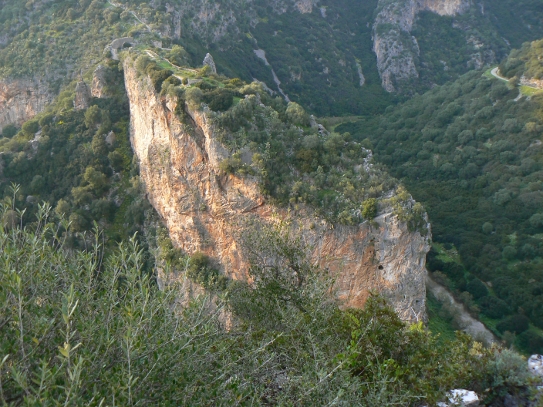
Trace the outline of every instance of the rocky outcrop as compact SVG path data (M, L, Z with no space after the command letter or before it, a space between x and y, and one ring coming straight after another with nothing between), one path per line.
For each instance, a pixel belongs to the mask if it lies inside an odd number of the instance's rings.
M540 377L538 378L543 378L543 355L535 354L530 356L528 360L528 367L531 373L535 376Z
M14 80L6 79L0 81L0 134L5 126L12 124L19 127L25 122L44 110L45 106L53 100L53 96L46 82L38 79L20 79Z
M449 403L439 402L437 407L475 407L479 406L480 400L478 396L475 392L467 390L461 389L456 389L448 392L447 396Z
M131 124L130 129L132 146L140 164L140 176L146 189L148 199L162 218L175 245L188 253L202 251L219 262L224 273L235 279L246 279L248 266L241 249L237 231L249 219L272 223L277 218L288 218L312 248L312 257L323 266L328 268L337 276L336 289L345 306L363 307L372 289L381 292L391 303L404 320L414 321L425 319L425 256L429 249L428 238L411 231L390 210L379 215L374 225L367 223L350 227L330 224L315 216L309 208L303 208L294 213L268 204L260 193L256 179L224 174L219 168L220 162L228 156L228 152L216 139L214 129L206 113L185 107L187 120L183 124L174 112L179 108L175 99L164 99L157 95L148 78L139 78L128 57L124 67L126 87L130 103Z
M216 74L217 72L216 66L213 58L210 53L207 53L203 61L203 65L205 66L209 66L209 69L210 67L212 73Z
M539 89L543 89L543 79L527 78L527 77L523 75L520 79L520 83L521 85Z
M313 7L317 5L317 0L297 0L296 2L295 0L295 5L299 12L302 13L310 13L313 11Z
M81 80L77 83L75 91L74 106L74 110L81 110L86 109L90 106L91 94L90 90L85 82Z
M389 92L401 91L403 83L419 76L415 62L420 52L416 38L411 33L417 14L423 11L430 11L443 16L453 16L467 11L471 4L471 0L401 0L395 1L379 0L378 11L373 27L373 48L377 58L377 65L381 78L383 88Z
M98 65L93 74L93 78L91 88L91 96L98 98L106 98L109 96L107 92L107 69L102 65Z
M418 5L419 11L426 10L431 11L439 15L444 16L451 16L463 13L468 10L471 5L471 0L419 0Z

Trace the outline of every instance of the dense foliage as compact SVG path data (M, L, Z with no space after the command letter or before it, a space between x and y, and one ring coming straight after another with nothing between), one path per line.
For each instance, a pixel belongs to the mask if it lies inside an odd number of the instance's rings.
M543 10L543 4L538 0L503 0L497 1L489 0L485 0L483 6L487 17L491 20L499 34L508 40L511 45L516 48L520 47L524 42L536 40L543 37L543 25L540 17Z
M514 50L509 57L500 64L500 73L506 77L509 78L526 76L528 78L533 78L539 80L543 79L543 64L540 58L543 52L543 40L539 40L523 44L522 49Z
M121 0L112 2L104 0L21 1L15 0L1 0L0 5L0 77L41 76L53 90L58 91L67 77L71 78L100 59L106 45L116 38L131 36L141 43L157 39L164 47L183 46L186 52L182 59L194 65L200 64L206 52L211 51L221 72L231 77L240 77L247 81L257 78L278 92L270 67L255 55L254 49L264 49L271 66L275 70L285 92L289 97L320 116L335 116L349 114L376 114L395 100L382 89L372 45L373 16L378 4L377 0L360 2L355 0L323 1L308 14L291 5L285 6L288 12L282 12L283 5L261 1L228 0L212 6L198 2ZM509 0L500 0L472 8L467 14L451 18L423 12L417 19L413 33L418 40L421 55L416 62L421 78L408 87L412 90L423 90L435 83L443 83L474 67L504 56L509 46L507 41L516 45L543 36L543 26L536 17L542 10L537 0L524 0L509 8ZM361 86L359 72L363 73L365 84Z
M483 348L465 335L442 345L419 325L406 327L382 300L371 297L365 310L340 310L330 296L330 278L309 261L299 237L288 233L289 228L256 226L247 232L245 250L251 255L253 284L231 283L217 297L201 296L179 307L178 273L182 276L186 269L171 270L168 260L163 265L163 272L174 277L160 291L143 268L142 252L134 240L122 242L116 250L105 250L96 234L86 251L67 249L65 240L58 234L59 225L50 219L50 208L41 205L36 223L23 229L7 222L0 223L0 247L2 254L0 273L0 328L0 402L9 405L60 405L81 406L118 405L282 405L417 406L441 399L450 387L470 387L484 394L487 402L498 399L508 392L527 392L528 374L525 360L510 351ZM0 207L1 219L16 209L11 201L4 201Z
M302 107L292 102L287 105L278 98L272 99L257 88L253 95L249 95L230 110L216 116L215 123L223 131L222 140L233 152L232 158L227 161L226 171L259 175L263 193L274 198L280 204L306 203L316 208L321 215L330 220L346 224L357 224L366 219L372 220L376 213L367 212L364 220L362 216L362 202L369 199L381 198L396 187L396 182L387 173L371 163L370 151L365 149L362 144L352 140L350 134L329 134L324 130L319 131L318 126L309 127L309 118ZM246 155L247 164L242 160Z
M53 105L44 112L23 125L21 131L10 137L0 138L0 196L12 196L11 184L15 183L21 186L15 197L18 203L24 203L27 212L24 220L32 218L37 210L39 202L46 201L55 208L55 213L70 220L69 234L74 245L86 243L76 238L76 233L93 230L94 221L107 231L107 237L113 240L126 239L137 231L142 231L145 210L150 205L141 198L137 165L133 160L128 131L128 102L124 89L122 74L116 62L111 61L105 71L106 82L113 84L107 89L112 97L105 99L92 99L89 109L77 111L73 109L74 92L66 89Z
M218 63L219 70L231 77L238 76L248 81L256 77L277 91L270 69L254 55L253 49L263 49L269 62L282 84L282 88L289 97L319 115L376 114L394 100L383 91L377 70L372 41L373 19L378 8L386 5L384 1L325 0L310 9L276 2L229 0L218 3L213 11L205 4L181 1L156 1L151 4L135 0L127 0L122 2L141 16L140 17L162 32L174 32L177 17L168 12L168 5L174 5L180 16L180 24L188 34L172 41L181 44L197 59L192 62L199 63L207 50L211 51ZM458 16L444 17L428 12L421 13L416 19L413 32L405 34L405 43L412 43L411 34L417 38L416 64L421 78L412 80L403 87L406 93L427 90L436 83L441 84L468 71L503 58L513 44L538 38L543 35L543 25L537 16L543 6L535 0L522 0L512 7L509 0L483 2ZM360 87L359 66L366 83ZM389 25L385 24L377 30L391 30Z
M239 77L247 81L255 79L263 81L279 95L270 67L257 57L253 50L261 48L266 51L266 57L282 83L281 87L289 97L319 115L357 114L361 111L376 113L381 111L394 99L382 89L372 49L371 36L371 18L378 0L361 2L348 0L321 5L335 18L324 18L316 7L312 13L303 14L289 4L287 13L279 12L275 5L261 0L254 2L231 0L217 4L209 19L201 20L202 10L208 10L207 5L195 2L175 1L150 3L131 0L121 2L135 12L145 21L162 32L172 32L175 28L175 13L169 13L167 3L175 7L180 16L181 25L187 33L180 38L172 38L171 43L183 46L192 56L192 64L200 64L207 50L211 52L221 73L231 77ZM360 86L359 65L365 79L365 86ZM236 16L235 21L227 18L232 14ZM354 14L358 15L356 19L350 18Z
M537 328L543 328L543 303L542 288L543 226L541 210L543 202L543 156L541 136L543 121L543 100L541 94L519 98L519 89L475 71L465 75L455 82L435 89L406 103L376 119L340 127L340 131L349 131L359 139L370 137L378 160L390 168L393 175L403 180L415 199L426 206L432 225L434 241L444 245L435 245L428 259L429 270L441 272L442 280L455 289L476 314L479 310L489 318L488 323L502 333L517 333L516 345L532 352L542 352L543 340ZM510 314L516 322L526 316L535 327L527 329L527 325L511 328L506 322Z

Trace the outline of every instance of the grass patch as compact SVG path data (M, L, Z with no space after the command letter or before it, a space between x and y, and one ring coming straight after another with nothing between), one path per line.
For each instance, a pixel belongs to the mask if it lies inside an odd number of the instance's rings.
M431 294L427 294L427 308L429 320L428 323L428 328L431 332L435 334L439 334L439 342L441 343L454 340L455 338L455 331L452 326L450 322L440 316L439 314L442 307L441 303Z
M530 87L529 86L521 85L520 87L520 91L523 96L530 97L543 92L543 90Z
M483 73L483 76L489 79L497 79L492 75L491 71L496 67L492 67L488 69Z
M446 249L443 244L435 242L431 245L438 254L437 258L442 261L446 263L452 263L450 262L456 263L462 265L461 258L454 244L451 249Z

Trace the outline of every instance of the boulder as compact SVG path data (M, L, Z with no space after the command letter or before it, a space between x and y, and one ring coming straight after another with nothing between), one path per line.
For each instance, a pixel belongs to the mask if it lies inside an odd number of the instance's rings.
M106 144L110 147L112 147L114 144L116 140L116 134L112 131L110 131L106 137L105 140Z
M449 391L448 396L448 403L441 402L436 404L439 407L454 407L452 406L461 407L474 407L479 406L479 398L475 392L467 390L461 389L457 389Z

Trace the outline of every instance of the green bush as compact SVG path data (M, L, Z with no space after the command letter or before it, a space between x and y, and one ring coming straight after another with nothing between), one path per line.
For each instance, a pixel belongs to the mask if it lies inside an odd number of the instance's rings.
M488 290L486 286L479 279L475 278L474 277L467 285L467 291L472 295L475 300L479 299L488 295Z
M151 69L150 70L148 66L147 71L152 84L156 92L161 92L163 82L170 77L174 73L170 70L166 69Z
M219 271L213 266L210 258L206 255L200 252L196 252L190 257L186 273L189 278L196 282L197 282L207 289L219 289L223 290L226 288L227 278L219 273Z
M286 110L286 114L289 120L293 123L297 125L305 126L309 126L309 116L302 107L298 104L294 102L289 102Z
M85 112L85 124L89 129L95 127L101 122L102 118L102 112L100 108L96 105L93 105L88 108Z
M377 201L374 197L364 201L362 205L362 214L363 218L368 220L372 220L376 217L377 213Z
M2 137L10 138L17 134L17 128L13 125L6 125L2 130Z
M23 132L25 136L30 137L34 136L34 135L39 129L39 125L38 121L31 120L24 123L22 127L22 132Z
M272 226L256 223L245 225L241 242L250 262L251 285L240 281L222 286L222 294L213 299L206 294L180 302L181 287L175 279L164 280L159 291L152 275L145 272L143 252L133 237L113 249L103 248L101 235L89 235L85 251L69 247L70 241L59 234L66 227L49 217L50 207L40 206L37 221L24 228L17 227L16 212L1 202L0 219L15 214L9 228L0 227L1 257L4 267L0 268L0 307L2 311L3 334L0 338L0 368L3 374L0 403L90 405L101 399L105 403L152 405L232 405L238 403L312 406L334 403L357 406L416 405L422 399L429 404L440 400L451 387L465 387L494 396L504 389L511 392L523 391L528 375L525 363L516 354L485 349L465 335L443 345L420 324L405 326L382 298L370 297L364 310L342 310L330 296L333 279L328 272L315 266L303 241L287 224ZM205 254L194 253L186 271L200 282L212 283L218 274ZM161 270L167 275L172 271L170 262L161 262ZM228 329L224 327L224 308L228 311ZM235 379L235 384L224 380L225 376Z
M233 93L230 91L221 89L210 93L206 93L203 98L204 102L208 104L208 106L211 110L219 112L226 111L233 105Z
M514 315L509 317L501 322L497 325L497 329L502 333L507 331L519 334L529 329L529 319L524 315L518 314L520 315Z
M510 313L509 307L508 307L506 302L498 298L491 296L486 296L479 299L479 304L483 313L491 318L499 319Z
M184 48L178 45L173 45L173 46L170 52L168 53L167 58L173 63L179 66L184 66L189 64L190 62L190 56Z

